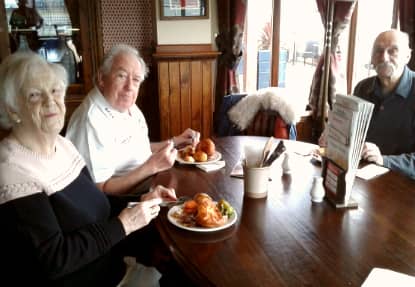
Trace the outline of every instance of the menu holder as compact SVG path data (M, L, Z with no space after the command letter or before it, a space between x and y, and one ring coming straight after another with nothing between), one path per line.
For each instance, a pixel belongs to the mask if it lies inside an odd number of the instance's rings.
M352 95L347 96L337 93L335 102L328 116L326 157L323 166L323 178L328 200L335 205L336 208L354 208L358 206L351 196L352 189L362 152L374 105L367 101Z
M325 198L336 208L358 208L358 203L351 197L352 189L355 177L355 170L346 170L342 168L333 161L327 158L324 158L322 168L323 183L326 193Z

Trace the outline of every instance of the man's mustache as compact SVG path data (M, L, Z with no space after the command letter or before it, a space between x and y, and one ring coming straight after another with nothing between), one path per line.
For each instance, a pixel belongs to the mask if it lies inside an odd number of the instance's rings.
M394 68L394 65L390 62L384 62L377 64L375 67L376 70L382 68Z

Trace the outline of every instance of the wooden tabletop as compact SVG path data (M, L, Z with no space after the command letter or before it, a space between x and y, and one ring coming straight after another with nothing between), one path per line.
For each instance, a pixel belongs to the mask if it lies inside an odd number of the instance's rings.
M357 209L336 209L326 201L314 204L310 199L310 191L313 177L321 174L320 167L312 164L309 157L297 154L304 154L315 147L302 142L284 141L290 154L292 169L291 175L282 175L281 160L275 161L267 199L247 199L243 193L243 180L228 176L239 159L242 146L247 143L264 146L267 138L255 137L226 137L214 139L217 148L226 162L226 168L209 173L188 165L176 165L170 170L156 175L155 181L175 188L178 195L193 195L199 192L206 192L214 199L226 199L236 210L238 217L237 222L226 230L204 233L182 230L169 222L166 215L167 209L163 209L156 222L163 239L172 251L175 258L198 286L360 286L374 267L386 268L415 276L415 182L392 171L369 181L356 179L352 195L359 205Z

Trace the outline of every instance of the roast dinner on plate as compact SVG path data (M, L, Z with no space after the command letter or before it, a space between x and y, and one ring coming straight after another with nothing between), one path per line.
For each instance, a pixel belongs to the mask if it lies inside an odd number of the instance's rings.
M193 196L193 198L187 201L171 215L180 225L187 227L202 227L211 228L223 226L228 222L229 218L233 216L235 211L231 205L226 200L222 199L217 202L212 199L207 193L198 193Z
M209 138L205 138L200 141L195 147L191 145L189 145L182 149L178 152L179 157L185 162L191 163L198 162L205 162L210 160L215 154L216 150L214 142Z

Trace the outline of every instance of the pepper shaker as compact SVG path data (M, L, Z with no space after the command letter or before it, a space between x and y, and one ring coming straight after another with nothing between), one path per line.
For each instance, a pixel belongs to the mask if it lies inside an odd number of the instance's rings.
M287 152L284 153L284 158L282 164L282 169L284 174L289 174L291 173L290 158L289 153Z
M312 201L317 203L322 202L325 195L325 190L323 184L323 177L319 176L317 176L313 178L313 182L311 192L310 190L311 199Z

